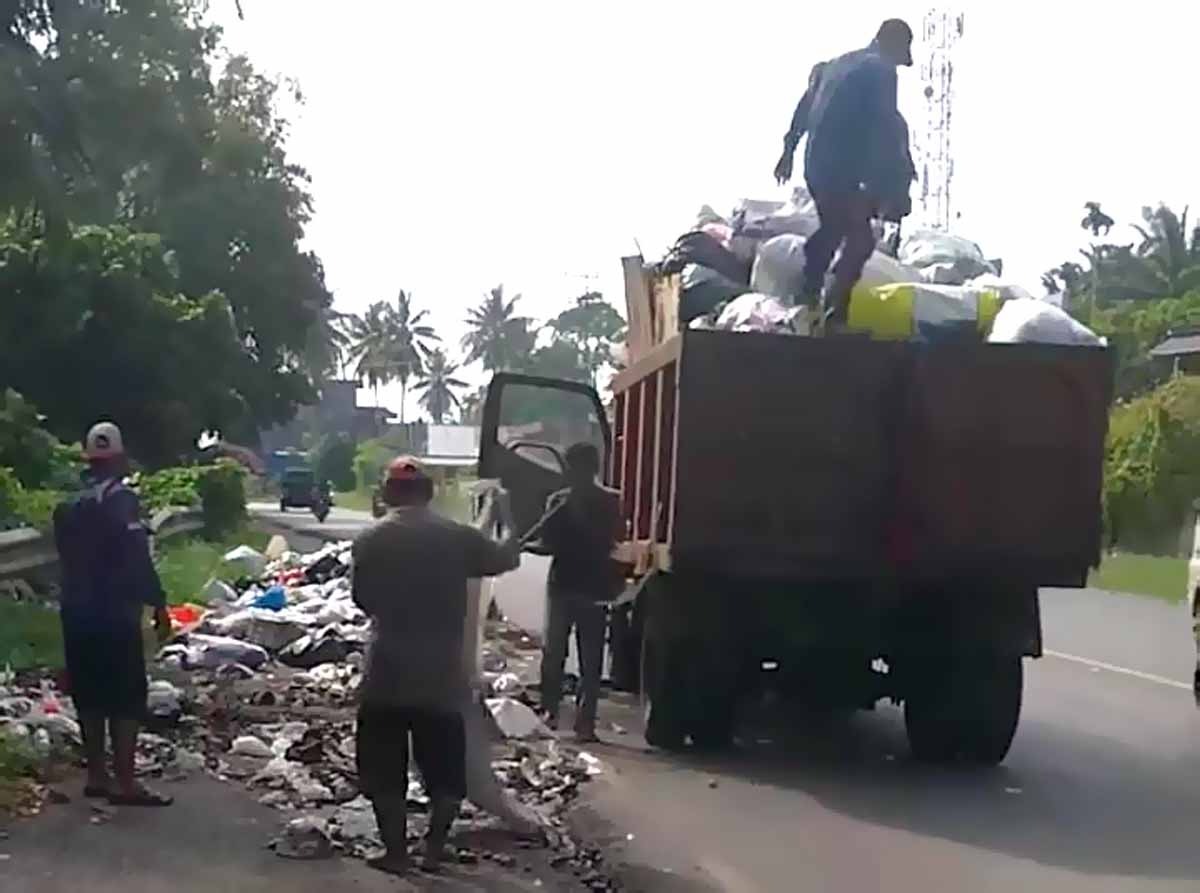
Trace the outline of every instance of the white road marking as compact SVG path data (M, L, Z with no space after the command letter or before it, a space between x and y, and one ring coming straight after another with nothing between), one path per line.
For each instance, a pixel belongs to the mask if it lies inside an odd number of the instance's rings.
M1193 690L1191 684L1161 676L1079 656L1050 650L1043 650L1046 656L1077 663L1088 667L1095 671L1103 670L1133 677L1152 683L1187 691Z

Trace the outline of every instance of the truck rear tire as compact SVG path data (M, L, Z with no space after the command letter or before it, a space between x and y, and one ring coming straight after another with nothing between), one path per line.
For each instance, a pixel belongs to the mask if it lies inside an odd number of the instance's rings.
M642 639L640 691L646 741L650 745L668 750L679 750L683 748L686 734L681 700L684 693L678 673L672 673L672 667L677 665L678 655L672 654L670 643L660 640L648 626Z
M1020 657L998 657L929 666L914 676L905 700L905 718L907 735L914 758L922 762L945 763L958 759L981 766L995 766L1004 760L1011 745L1020 716L1023 682L1022 664Z

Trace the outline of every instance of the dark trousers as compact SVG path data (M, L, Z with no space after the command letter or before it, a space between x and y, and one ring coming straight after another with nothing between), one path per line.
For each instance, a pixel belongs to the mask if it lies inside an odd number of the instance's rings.
M860 189L847 187L841 188L819 189L810 184L810 190L817 208L820 226L805 244L804 297L812 302L821 294L826 272L839 248L841 252L834 270L834 280L824 303L832 311L831 320L846 322L850 295L875 247L872 219L875 213L875 201Z
M360 789L371 799L406 798L408 786L409 740L411 734L413 753L430 797L458 801L466 796L465 765L465 733L461 711L363 704L358 713L356 735L356 758Z
M589 733L594 731L600 688L607 619L606 607L578 594L552 591L549 596L547 632L541 667L542 706L551 716L557 716L562 690L563 674L570 632L574 626L580 669L580 686L576 730Z

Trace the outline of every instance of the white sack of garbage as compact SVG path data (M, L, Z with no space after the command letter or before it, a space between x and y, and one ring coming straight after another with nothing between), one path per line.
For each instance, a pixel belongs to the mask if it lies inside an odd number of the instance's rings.
M1019 299L1005 302L1001 307L994 321L988 340L993 343L1038 343L1077 346L1105 346L1108 342L1055 305L1037 299Z

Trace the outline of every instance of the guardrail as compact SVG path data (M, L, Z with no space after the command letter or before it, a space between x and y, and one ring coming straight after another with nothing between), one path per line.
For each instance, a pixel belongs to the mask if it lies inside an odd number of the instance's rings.
M52 535L29 528L21 528L0 533L0 580L24 577L41 577L54 570L59 560ZM152 517L149 524L152 535L158 540L198 531L204 526L200 509L180 509L164 509Z

